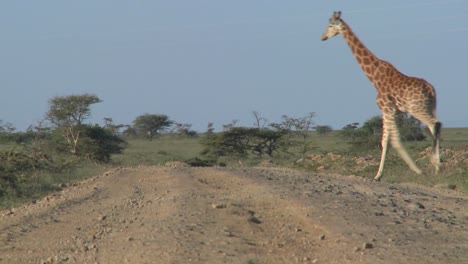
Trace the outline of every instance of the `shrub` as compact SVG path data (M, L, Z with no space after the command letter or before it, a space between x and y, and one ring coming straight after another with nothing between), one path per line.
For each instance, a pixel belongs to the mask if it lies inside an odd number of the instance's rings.
M349 140L349 143L358 149L371 149L380 147L382 135L382 125L383 121L381 116L374 116L365 122L362 127L358 127L359 123L354 123L346 125L341 132L341 136ZM400 138L404 141L421 141L425 139L425 136L422 129L421 122L405 113L398 113L395 119L400 133Z
M94 161L103 162L109 162L112 154L117 154L122 152L126 145L126 142L120 137L115 135L110 131L101 127L97 126L90 126L86 125L83 128L82 138L77 150L78 156L89 158Z
M243 157L249 154L254 154L260 156L267 155L271 157L275 151L278 151L282 146L282 138L285 133L284 131L279 131L263 128L232 127L218 134L208 133L201 143L206 146L202 154L215 157L222 156L234 156Z
M318 135L326 135L333 131L332 127L328 125L319 125L315 127L316 132L317 130Z
M207 159L201 159L197 157L193 158L184 161L188 164L193 167L210 167L216 165L216 161L211 159L205 160Z

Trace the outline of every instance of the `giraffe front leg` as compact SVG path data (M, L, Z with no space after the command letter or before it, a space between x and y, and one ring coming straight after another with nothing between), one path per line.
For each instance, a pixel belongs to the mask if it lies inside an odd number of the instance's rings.
M385 128L384 126L381 143L382 149L381 157L378 171L375 177L374 176L374 180L379 181L382 176L383 170L384 165L386 156L387 148L388 148L389 132Z

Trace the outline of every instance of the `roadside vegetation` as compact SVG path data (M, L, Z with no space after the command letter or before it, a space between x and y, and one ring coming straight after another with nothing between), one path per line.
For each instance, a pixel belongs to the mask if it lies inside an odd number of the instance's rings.
M206 131L199 132L192 130L190 124L179 123L163 114L147 113L137 116L131 125L115 124L110 117L103 119L104 126L86 122L91 116L91 106L102 101L96 95L83 94L51 98L49 108L42 121L23 132L16 132L13 124L0 121L0 208L11 207L21 202L33 200L83 179L103 172L116 166L163 165L176 162L189 166L284 166L313 172L352 175L372 178L377 170L380 158L381 118L377 116L369 119L363 124L351 123L338 130L334 130L328 125L314 124L315 113L309 113L301 117L282 116L280 123L270 123L257 112L253 112L254 124L250 127L237 126L237 121L223 125L223 131L215 131L214 124L208 123ZM433 175L429 158L431 146L431 135L417 120L401 113L398 119L401 136L405 146L420 168L424 169L424 176L413 175L393 149L389 149L383 180L389 182L409 182L468 192L468 128L443 128L441 148L442 171L438 176Z

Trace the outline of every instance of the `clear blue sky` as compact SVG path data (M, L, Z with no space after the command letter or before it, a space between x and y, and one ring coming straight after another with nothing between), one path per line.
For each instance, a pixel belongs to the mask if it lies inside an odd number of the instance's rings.
M204 131L209 121L219 128L235 119L242 125L251 126L254 122L252 111L256 110L271 122L279 122L282 115L300 117L315 111L317 124L330 125L336 129L353 122L362 122L380 113L375 102L376 91L363 73L342 37L338 36L325 42L319 41L333 10L341 10L343 17L369 49L382 59L389 61L405 74L424 78L435 86L438 94L438 115L445 127L468 127L468 0L322 1L256 1L248 0L226 1L213 0L159 1L81 0L77 1L2 1L0 5L0 90L0 119L14 124L18 130L23 130L41 120L48 109L48 100L53 97L94 92L104 101L92 107L92 117L89 122L102 124L103 117L111 117L117 124L129 124L139 115L146 113L166 114L174 121L193 124L193 130Z

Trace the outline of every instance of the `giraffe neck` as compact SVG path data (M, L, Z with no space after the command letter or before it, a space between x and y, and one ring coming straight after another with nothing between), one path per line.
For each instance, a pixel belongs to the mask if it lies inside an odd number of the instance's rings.
M357 60L360 65L362 69L369 79L373 82L372 76L379 65L381 60L376 56L368 49L366 47L354 33L349 26L343 20L344 27L342 31L342 35L347 43L351 49L353 54Z

